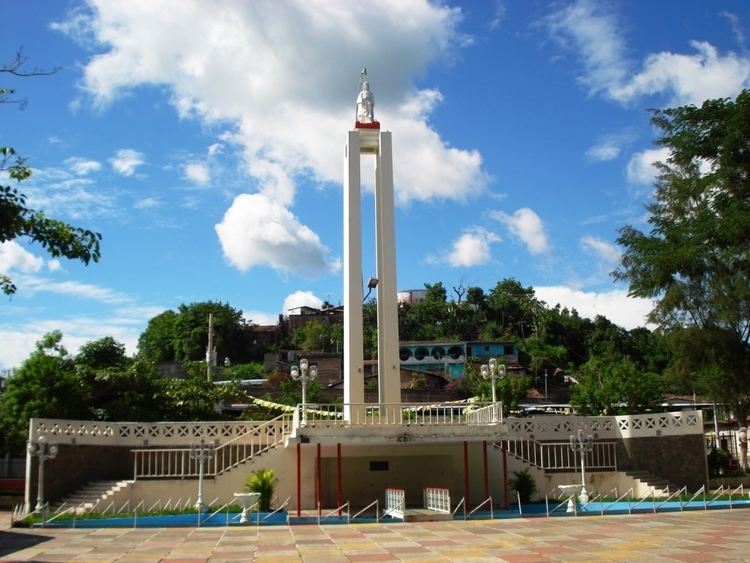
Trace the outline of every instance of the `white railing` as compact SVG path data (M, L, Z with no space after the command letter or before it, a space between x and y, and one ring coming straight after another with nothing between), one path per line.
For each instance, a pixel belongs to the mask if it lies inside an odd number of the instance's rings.
M451 505L449 489L432 487L427 487L423 489L423 496L424 508L444 513L451 513Z
M263 421L178 422L143 423L135 422L106 422L31 418L30 423L30 437L36 442L40 436L45 436L48 442L58 444L129 446L134 447L183 445L192 442L202 440L223 442L246 434L256 427L262 425Z
M404 519L405 509L405 492L403 489L387 488L385 492L385 505L384 516L390 516L396 518Z
M577 471L580 467L580 454L572 451L569 442L539 442L532 440L506 440L507 451L519 459L528 463L533 466L544 470L563 471ZM611 441L599 441L593 443L592 451L586 452L586 462L585 466L587 470L602 471L612 471L617 470L617 442Z
M31 418L30 423L30 437L34 442L44 435L49 443L62 444L124 446L139 448L183 446L201 440L219 443L246 435L254 428L266 423L249 421L136 423L132 422L106 422ZM613 440L619 438L699 434L703 432L702 417L700 411L620 416L587 417L573 416L548 416L529 418L509 418L505 420L509 433L521 436L531 436L536 440L565 441L582 426L597 439ZM418 403L408 404L385 404L307 405L307 422L309 426L333 425L438 424L491 424L499 404L459 401L433 404ZM345 411L351 420L343 421Z
M291 416L286 413L272 420L254 427L246 433L220 445L215 450L214 455L205 461L204 476L215 476L235 467L249 459L281 444L291 430ZM190 448L152 448L132 450L134 454L134 479L145 478L197 477L199 473L199 461L190 457Z
M510 418L506 420L509 432L518 435L528 435L537 440L554 441L567 441L570 435L575 434L579 428L584 428L598 440L612 440L621 438L686 435L697 434L703 435L703 423L700 411L682 411L680 412L634 415L585 417L581 416L544 416L529 418Z
M447 403L398 403L394 404L376 403L310 404L306 405L306 417L299 416L299 420L304 418L306 427L359 426L411 425L460 425L479 424L485 417L489 420L492 414L492 403L445 402ZM350 420L344 420L344 413L348 413ZM298 410L303 407L298 404Z
M469 423L485 425L497 424L503 420L502 413L502 405L499 403L491 403L488 405L477 408L468 412L467 417Z

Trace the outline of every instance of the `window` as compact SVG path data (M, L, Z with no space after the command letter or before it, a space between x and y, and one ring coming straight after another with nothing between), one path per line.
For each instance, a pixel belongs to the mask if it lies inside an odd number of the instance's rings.
M370 471L389 471L389 461L370 461L369 464Z

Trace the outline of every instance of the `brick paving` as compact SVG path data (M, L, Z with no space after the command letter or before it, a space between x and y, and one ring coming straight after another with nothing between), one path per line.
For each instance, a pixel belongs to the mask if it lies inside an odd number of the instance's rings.
M426 522L397 524L315 525L213 528L101 529L8 529L9 517L0 513L0 562L28 561L205 563L210 562L272 562L297 561L329 563L355 561L505 561L514 563L556 561L638 561L659 562L750 561L750 535L747 531L748 509L615 516L566 517L479 521Z

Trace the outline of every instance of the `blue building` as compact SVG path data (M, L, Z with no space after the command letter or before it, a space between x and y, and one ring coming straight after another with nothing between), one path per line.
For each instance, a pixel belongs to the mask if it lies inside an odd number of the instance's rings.
M420 341L414 342L402 341L399 349L401 368L410 370L443 374L449 381L464 378L466 373L465 366L467 360L474 359L484 363L491 358L497 358L499 362L506 364L509 372L517 372L520 368L518 364L518 350L514 342L507 341L503 342L491 341Z

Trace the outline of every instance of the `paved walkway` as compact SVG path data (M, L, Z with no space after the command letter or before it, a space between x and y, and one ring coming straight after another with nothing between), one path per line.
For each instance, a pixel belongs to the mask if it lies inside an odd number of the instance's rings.
M299 561L332 563L338 561L497 561L520 562L545 561L750 561L750 532L747 524L750 514L748 509L620 516L563 517L485 521L307 526L273 526L258 528L46 530L0 529L0 561L98 561L193 563L232 561Z

